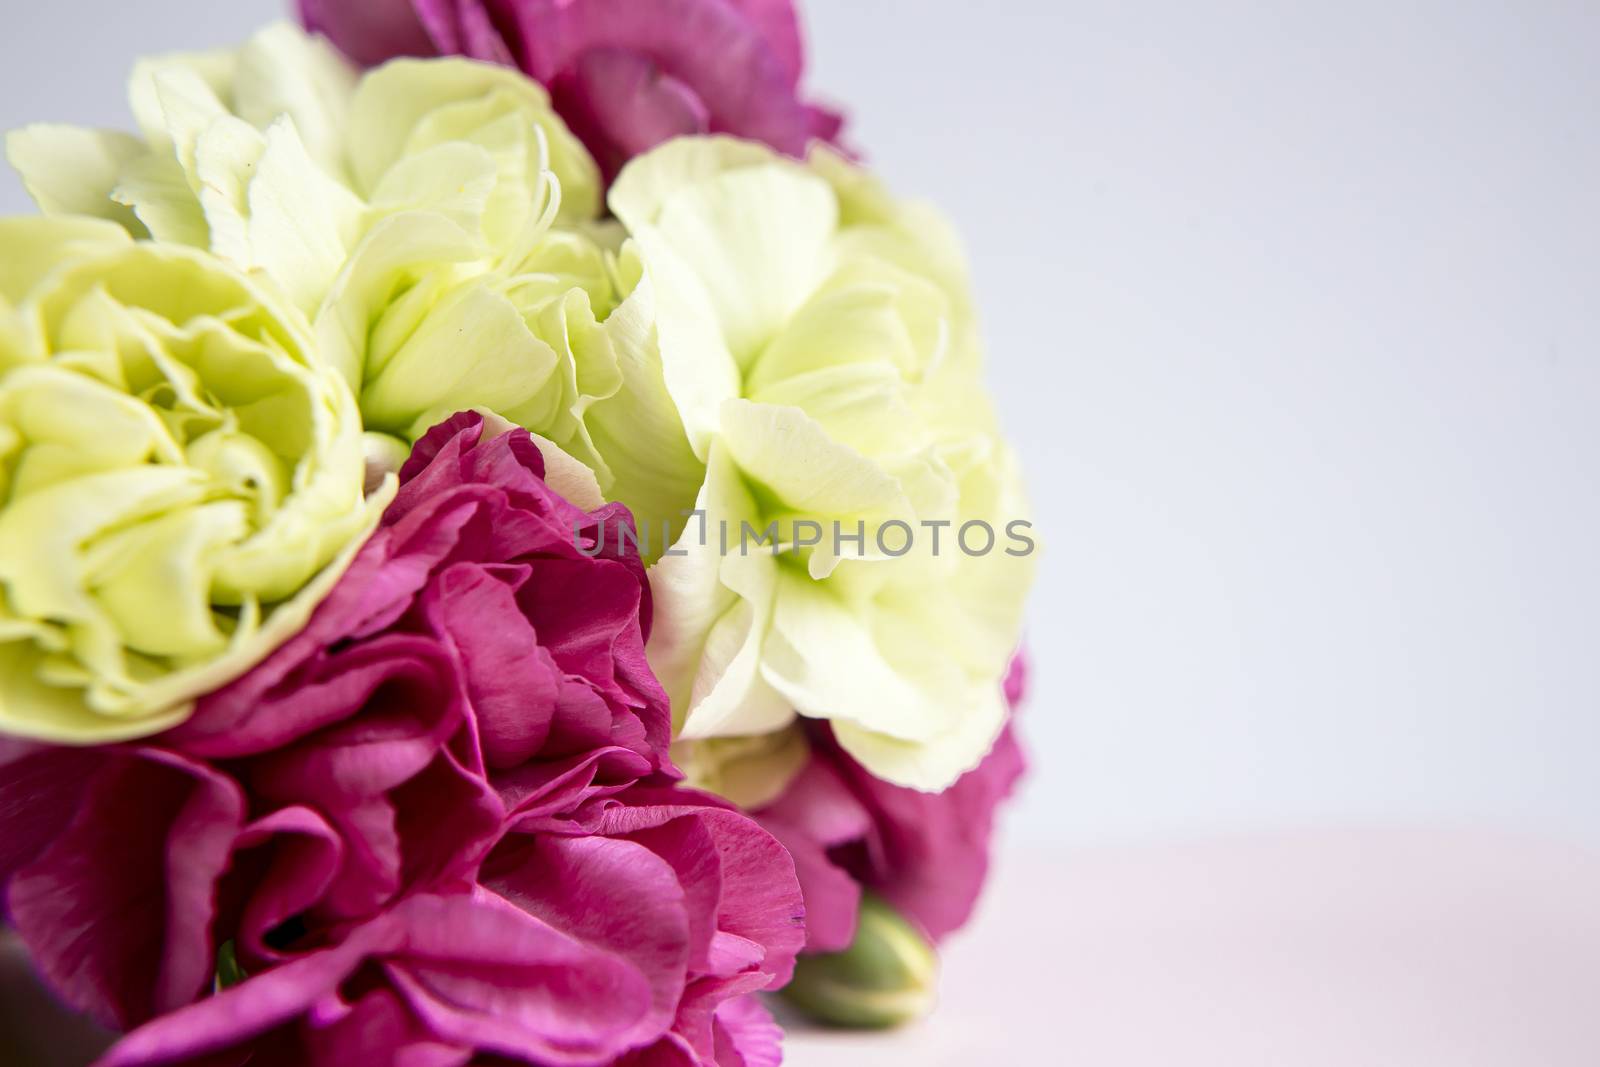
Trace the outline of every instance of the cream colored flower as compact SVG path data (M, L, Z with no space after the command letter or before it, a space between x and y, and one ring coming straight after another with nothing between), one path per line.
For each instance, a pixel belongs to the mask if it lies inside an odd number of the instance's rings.
M624 169L609 203L641 251L655 293L663 377L705 473L698 498L707 530L690 530L652 572L658 617L649 651L687 739L748 736L784 729L799 715L830 720L839 742L866 767L889 781L930 790L945 788L984 756L1006 718L1001 682L1016 646L1033 565L1025 538L1007 538L1028 517L1015 461L997 431L982 378L980 350L960 251L943 224L924 209L899 205L854 167L822 149L806 165L727 138L688 138L667 144ZM752 544L744 531L772 534L780 551Z
M58 742L93 743L152 734L184 719L194 698L242 674L303 624L376 519L389 491L364 500L361 428L353 398L342 378L319 359L302 315L205 251L135 242L114 224L86 219L18 218L0 221L0 427L0 731Z

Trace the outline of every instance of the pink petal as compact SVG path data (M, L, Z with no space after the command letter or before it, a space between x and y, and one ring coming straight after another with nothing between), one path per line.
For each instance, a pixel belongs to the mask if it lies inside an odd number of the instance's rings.
M796 14L794 0L729 0L733 5L765 41L791 88L798 86L803 64L803 50L799 23Z
M665 72L644 54L619 48L596 48L579 56L572 66L551 81L552 99L573 132L591 148L606 177L613 178L627 161L675 137L706 133L711 129L711 116L694 90Z
M471 701L484 758L490 767L515 767L527 761L544 747L555 712L558 674L534 627L518 607L515 588L481 565L462 563L446 569L429 588L424 600L424 610L453 648Z
M684 981L690 954L690 929L684 891L672 867L641 844L603 838L546 836L537 838L511 837L486 866L486 883L518 907L580 941L626 961L650 990L649 1011L641 1014L626 1036L630 1046L642 1043L665 1028L672 1019Z
M830 858L829 849L868 838L874 829L871 813L851 791L829 760L817 755L779 800L757 814L758 821L786 847L793 858L804 895L807 923L807 949L812 952L842 951L854 940L861 895L860 883Z
M794 96L789 44L775 48L737 9L719 0L661 0L644 6L627 0L577 0L554 8L530 6L520 23L532 74L549 84L559 74L573 71L585 54L598 49L629 51L648 58L663 73L692 90L708 117L710 130L765 141L781 151L797 155L805 150L808 121L804 108ZM531 11L548 12L536 22Z
M644 977L618 957L557 931L539 918L486 892L469 897L416 898L395 914L407 931L406 945L385 968L420 1019L441 1039L537 1061L563 1062L618 1052L628 1047L628 1037L650 1013L651 993Z
M761 970L770 977L774 988L787 982L804 941L804 909L792 857L782 845L749 816L721 807L697 806L700 795L687 790L640 788L623 795L627 802L607 809L598 832L632 836L688 815L701 821L715 842L721 862L722 901L718 915L718 929L766 947ZM676 803L658 803L669 798Z
M806 949L810 952L836 952L847 948L854 940L862 890L855 878L833 862L824 846L814 838L784 822L762 813L759 821L791 854L803 895L806 918Z
M363 0L359 3L348 0L299 0L300 16L307 28L328 37L356 62L366 66L399 56L425 56L437 54L414 10L411 0Z
M744 996L722 1003L714 1017L716 1059L717 1067L779 1067L782 1061L783 1030L756 997Z
M66 830L81 803L81 796L107 761L105 752L65 748L47 748L0 738L0 823L5 829L0 835L0 886L17 870L29 864Z
M210 928L215 908L214 891L243 823L243 798L237 786L217 772L171 753L142 748L107 762L90 783L74 819L48 849L11 880L7 900L14 925L30 949L44 978L74 1007L110 1027L124 1029L189 1002L210 980L213 964Z
M336 831L317 813L301 806L280 810L247 826L236 841L235 871L248 872L249 890L235 928L238 952L252 961L278 958L280 954L266 945L267 935L279 925L312 908L328 894L343 863L344 845Z
M510 65L514 62L507 44L494 24L483 0L413 0L419 18L427 28L429 36L442 53L466 55L476 59Z
M122 1038L95 1067L153 1067L160 1064L178 1064L240 1046L302 1016L352 974L372 950L397 939L393 925L387 922L359 931L339 947L299 959L253 977L239 985L159 1017Z

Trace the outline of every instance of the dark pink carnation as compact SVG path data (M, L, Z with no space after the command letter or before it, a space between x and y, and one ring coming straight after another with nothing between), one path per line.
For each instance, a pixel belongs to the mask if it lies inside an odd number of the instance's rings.
M90 750L0 746L0 871L8 913L44 977L68 1003L116 1030L150 1022L109 1053L108 1064L200 1063L218 1049L252 1055L251 1064L359 1062L464 1063L483 1050L518 1063L604 1064L681 1041L688 1057L658 1062L741 1065L740 1045L763 1049L768 1034L736 998L786 977L801 939L801 902L787 854L751 821L671 784L668 705L643 656L651 606L641 561L614 538L597 547L599 530L630 519L619 505L586 514L544 484L542 456L524 431L482 441L482 419L462 414L427 434L402 472L403 487L376 532L305 628L258 667L203 702L186 725L146 743ZM250 979L219 996L207 997L225 941Z
M931 794L892 785L874 777L845 753L823 726L814 731L811 761L782 796L755 816L792 853L805 896L809 952L844 950L853 940L862 887L875 891L937 941L965 925L974 910L988 875L995 818L1001 803L1009 797L1026 769L1026 760L1009 724L985 760L943 793ZM1014 707L1024 695L1026 665L1019 654L1006 680L1006 696Z
M487 861L481 884L463 893L410 895L325 949L302 955L239 986L156 1019L122 1040L101 1062L102 1067L244 1062L302 1067L346 1067L351 1063L463 1065L482 1055L513 1063L579 1065L623 1063L645 1067L771 1067L779 1061L775 1023L748 995L786 979L803 938L799 894L782 847L750 820L694 793L669 787L642 788L585 804L568 825L515 829Z
M790 155L802 155L811 139L835 140L843 122L837 114L805 103L798 94L804 54L793 0L327 0L299 0L306 27L325 34L358 63L373 64L401 55L457 54L517 66L550 89L557 109L611 177L630 159L677 135L723 133L764 142Z

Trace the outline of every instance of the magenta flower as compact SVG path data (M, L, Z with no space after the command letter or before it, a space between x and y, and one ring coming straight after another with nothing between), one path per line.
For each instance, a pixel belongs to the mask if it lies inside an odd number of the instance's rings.
M843 123L838 114L803 102L798 93L804 56L793 0L330 0L299 0L306 27L326 35L359 64L375 64L400 55L460 54L519 67L551 90L556 108L611 177L630 159L677 135L724 133L762 142L799 157L812 139L835 140Z
M891 785L871 775L844 752L822 726L814 732L811 761L778 800L755 814L758 820L790 850L806 897L808 952L834 952L848 947L854 935L862 888L873 889L936 942L963 926L971 916L987 878L996 814L1026 770L1026 760L1010 725L981 764L942 793L931 794ZM1025 690L1026 664L1019 654L1006 680L1006 696L1015 708Z
M750 820L684 790L647 788L591 803L570 826L513 833L488 861L482 886L465 893L411 896L354 930L333 947L309 953L221 993L155 1020L124 1039L101 1061L101 1067L143 1067L237 1061L339 1067L352 1063L466 1064L479 1055L513 1063L579 1065L625 1062L642 1067L771 1067L779 1062L776 1026L749 994L786 979L801 941L798 891L781 847Z
M802 939L800 893L785 851L752 821L670 783L668 706L643 657L651 604L641 562L614 539L596 549L596 532L630 519L619 505L586 514L546 486L539 451L523 430L484 441L480 417L452 418L418 442L384 522L304 630L240 680L205 699L184 727L138 745L86 750L0 747L0 872L8 914L46 981L71 1005L120 1031L153 1020L111 1051L106 1063L208 1062L219 1049L251 1053L261 1063L357 1062L465 1063L481 1050L515 1062L598 1064L665 1047L679 1063L756 1064L771 1035L740 996L786 978ZM249 980L208 998L225 944Z

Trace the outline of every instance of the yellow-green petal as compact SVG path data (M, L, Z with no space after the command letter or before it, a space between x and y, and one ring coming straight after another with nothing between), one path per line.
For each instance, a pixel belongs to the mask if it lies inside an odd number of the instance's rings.
M61 743L98 743L158 733L185 718L195 698L241 674L301 627L376 521L393 483L366 496L362 431L355 403L342 378L319 358L304 319L277 295L203 252L131 241L122 229L90 219L0 219L0 243L9 253L0 282L11 307L0 312L0 731Z

